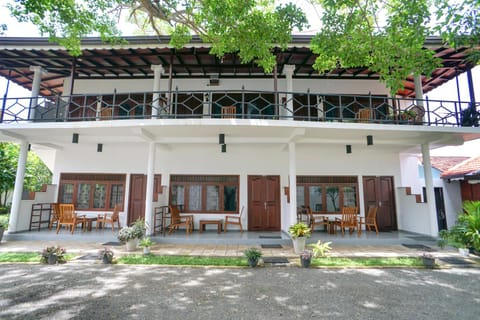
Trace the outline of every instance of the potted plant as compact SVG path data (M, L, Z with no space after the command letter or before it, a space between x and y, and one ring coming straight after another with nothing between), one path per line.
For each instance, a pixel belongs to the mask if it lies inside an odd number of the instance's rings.
M304 251L306 239L307 238L311 236L311 230L307 224L303 222L297 222L289 228L288 232L291 236L294 248L294 253L299 254Z
M434 268L435 264L435 257L431 254L424 252L422 255L422 259L423 265L427 268Z
M144 237L146 230L145 223L143 219L139 218L135 223L130 226L126 226L121 229L118 234L118 239L126 244L126 251L134 251L138 245L138 241Z
M310 266L313 255L313 252L310 250L304 250L300 255L300 259L301 265L302 267L307 268Z
M49 246L51 247L46 247L42 252L40 261L43 263L50 264L65 263L66 261L65 257L66 251L66 249L62 248L59 246Z
M149 237L144 237L140 242L139 246L143 248L143 254L148 255L146 254L150 254L150 247L155 244Z
M262 257L262 252L256 248L252 247L250 248L249 248L244 251L244 255L245 255L248 261L250 267L256 267L260 258Z
M7 215L0 215L0 243L3 237L4 231L8 229L9 220L9 216Z
M313 253L313 257L317 258L318 257L324 257L330 252L332 248L330 246L331 242L323 242L320 240L318 240L317 243L313 244L309 244L308 247L312 248Z
M470 244L470 241L466 234L466 230L465 227L459 224L455 224L451 229L447 230L441 230L439 233L441 240L438 241L438 245L442 248L448 245L457 248L459 252L462 256L468 256L468 248Z
M114 252L110 249L106 247L103 247L105 248L99 251L99 256L102 261L103 264L111 264L113 260Z

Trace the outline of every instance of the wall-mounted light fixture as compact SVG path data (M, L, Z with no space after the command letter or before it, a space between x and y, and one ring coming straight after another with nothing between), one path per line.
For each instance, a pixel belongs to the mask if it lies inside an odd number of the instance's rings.
M221 147L221 151L222 153L226 153L227 148L226 145L227 144L222 144Z
M371 146L372 144L373 146L373 136L371 135L367 135L367 145Z
M347 154L351 154L352 152L352 146L350 145L346 145L346 152Z
M79 134L77 133L73 133L72 138L72 143L78 143L79 141Z
M225 144L225 134L221 133L220 135L219 133L219 144Z
M97 143L97 152L102 152L103 150L103 144L99 143L98 145Z

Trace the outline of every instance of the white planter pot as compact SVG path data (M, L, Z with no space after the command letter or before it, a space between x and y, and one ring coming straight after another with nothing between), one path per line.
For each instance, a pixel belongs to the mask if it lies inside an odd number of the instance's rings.
M306 237L295 237L297 238L292 238L292 239L294 250L295 253L298 254L302 253L304 251L306 242Z
M138 239L131 239L133 240L128 240L126 243L126 251L135 251L137 247L138 243Z
M143 254L146 255L150 254L151 250L150 252L150 247L143 247Z
M469 255L469 249L465 248L458 248L458 250L460 254L461 255L465 257L468 257Z

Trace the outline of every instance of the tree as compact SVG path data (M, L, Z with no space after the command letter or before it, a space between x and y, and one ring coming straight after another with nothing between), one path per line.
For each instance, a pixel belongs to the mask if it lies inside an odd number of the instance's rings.
M191 39L191 34L198 34L203 41L212 44L211 53L221 58L227 53L237 53L243 63L254 61L268 72L272 70L276 61L272 50L274 46L286 47L294 30L301 30L308 25L304 13L299 7L290 3L275 7L275 0L76 0L17 0L15 5L10 5L11 13L21 21L31 21L53 40L63 45L74 55L80 55L80 38L95 33L108 40L118 39L119 31L116 27L116 19L127 9L132 19L144 27L149 26L158 34L171 36L171 44L180 48ZM372 72L378 72L381 79L394 95L403 85L403 81L412 74L423 74L429 76L434 69L440 65L440 61L431 50L424 48L426 36L441 35L448 46L468 45L472 48L470 64L478 63L480 56L478 48L480 36L478 16L480 0L305 0L317 5L322 28L312 40L312 51L318 55L314 68L323 73L336 68L368 67Z
M0 207L5 207L7 204L7 200L9 195L14 188L16 175L18 156L19 158L19 146L12 143L0 143ZM35 153L29 152L27 157L25 178L24 179L24 190L35 191L40 190L43 184L51 183L52 173Z

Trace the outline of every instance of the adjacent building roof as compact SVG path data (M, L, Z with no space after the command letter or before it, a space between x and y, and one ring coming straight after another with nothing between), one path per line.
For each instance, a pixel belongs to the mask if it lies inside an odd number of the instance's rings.
M242 64L236 54L227 54L221 59L209 53L209 45L203 42L197 37L192 39L188 46L178 50L168 45L170 37L146 36L126 37L127 44L112 46L102 43L99 38L84 39L82 43L82 55L74 59L64 48L50 42L45 38L20 38L0 37L0 75L7 78L30 91L32 86L33 72L29 66L40 66L45 70L41 85L41 94L45 96L63 94L63 79L74 72L76 79L130 79L153 78L152 65L163 65L168 75L170 66L173 78L205 78L218 77L222 78L243 77L272 78L272 74L265 74L262 68L253 63ZM283 69L285 65L295 65L294 78L335 79L378 79L379 75L363 67L345 69L339 68L326 73L319 73L312 68L316 58L310 49L311 36L295 35L286 51L279 48L274 50L278 60L277 75L283 77ZM434 50L436 56L442 59L443 66L435 70L431 78L423 77L422 82L425 93L437 87L458 75L473 67L466 62L466 48L453 49L443 46L439 38L429 38L424 46ZM405 88L397 93L402 96L409 97L415 96L413 76L405 80Z
M458 164L470 158L468 157L456 156L432 156L430 160L431 160L431 166L435 168L441 172L444 172L448 170Z
M465 160L446 171L441 174L441 178L446 179L463 179L467 180L472 179L480 179L480 156L469 158L469 159Z

